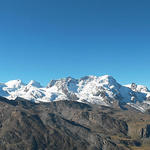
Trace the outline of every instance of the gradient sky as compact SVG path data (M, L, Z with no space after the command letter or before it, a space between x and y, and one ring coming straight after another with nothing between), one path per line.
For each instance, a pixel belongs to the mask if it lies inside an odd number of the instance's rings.
M14 79L22 79L25 83L32 79L39 81L44 85L48 83L50 79L55 79L70 76L77 78L87 75L98 75L96 76L107 74L111 75L119 82L123 84L127 84L131 82L135 82L139 84L144 84L150 87L150 0L0 0L0 78L0 82L5 82Z

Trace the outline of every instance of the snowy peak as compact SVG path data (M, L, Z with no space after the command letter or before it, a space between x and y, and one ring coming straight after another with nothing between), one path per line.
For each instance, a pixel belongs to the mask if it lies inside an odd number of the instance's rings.
M16 89L20 88L25 85L21 80L12 80L5 83L5 85L9 88L11 88L14 89L12 88Z
M104 75L99 77L101 81L110 82L116 82L116 81L112 76L108 75Z
M0 86L0 96L3 96L9 99L14 99L18 97L20 97L36 102L48 102L62 100L75 100L81 102L85 102L103 105L110 106L116 101L128 103L129 105L137 108L143 110L150 108L150 92L147 87L146 87L142 85L137 85L134 83L127 85L122 85L117 82L112 76L108 75L104 75L102 76L86 76L79 79L77 79L70 77L60 79L56 80L52 80L48 83L47 87L42 87L40 83L36 81L32 80L27 84L25 84L20 80L13 80L9 81L6 83L1 83Z
M103 75L105 76L96 77L98 76L86 76L82 78L80 78L80 81L89 82L93 82L93 81L101 84L110 85L118 85L117 81L111 76L107 75Z
M59 80L51 80L47 87L48 88L55 88L53 87L57 88L58 91L62 91L67 90L75 92L77 89L76 88L78 87L76 87L78 83L78 80L71 77L66 77L68 78L64 78Z
M125 85L125 86L131 88L129 89L134 89L139 92L144 92L142 93L146 92L150 92L148 88L146 86L142 85L137 85L134 83L132 83L132 84ZM134 88L133 85L133 84L134 84Z
M42 88L41 84L38 82L34 80L31 80L28 84L27 86L33 86L38 88Z

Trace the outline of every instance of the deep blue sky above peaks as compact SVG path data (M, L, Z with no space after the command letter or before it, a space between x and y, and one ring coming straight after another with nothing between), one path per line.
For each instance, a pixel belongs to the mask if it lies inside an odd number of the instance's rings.
M112 75L119 83L126 84L131 82L135 82L139 84L144 84L150 87L150 0L1 0L0 3L0 75L0 82L5 82L14 79L22 79L25 83L32 79L36 80L45 85L50 80L70 76L77 78L87 75L98 75L96 76L107 74Z

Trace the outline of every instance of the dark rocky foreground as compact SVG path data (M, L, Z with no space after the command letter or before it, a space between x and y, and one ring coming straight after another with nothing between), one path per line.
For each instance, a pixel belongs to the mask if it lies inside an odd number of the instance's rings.
M122 110L119 106L115 106L115 108L111 108L102 106L97 106L80 103L72 101L61 101L49 103L45 103L37 104L24 100L18 98L18 99L14 101L10 101L6 99L1 97L0 100L0 150L127 150L131 149L136 150L149 150L150 144L150 116L148 111L144 114L133 109L127 106L123 106L126 108Z

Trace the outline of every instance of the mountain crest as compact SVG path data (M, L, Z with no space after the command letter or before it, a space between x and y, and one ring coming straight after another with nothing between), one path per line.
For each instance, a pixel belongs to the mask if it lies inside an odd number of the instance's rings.
M31 80L28 84L28 86L33 86L39 88L41 88L42 87L40 83L34 80Z
M25 85L20 79L16 80L11 80L5 83L6 86L10 88L20 88Z
M91 103L102 105L111 106L111 104L115 101L128 104L142 110L146 110L146 109L150 108L150 92L147 87L133 83L125 86L118 83L112 76L108 75L105 75L101 76L86 76L79 79L71 78L73 77L68 77L56 80L52 80L48 83L47 87L42 87L39 82L32 80L27 84L25 84L20 80L14 80L3 83L0 84L0 96L3 96L9 99L15 99L16 97L20 97L26 99L37 102L48 102L62 100L75 100L80 102Z

